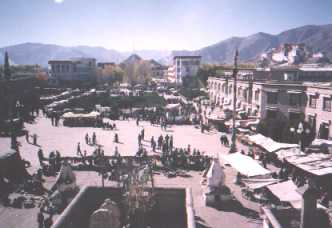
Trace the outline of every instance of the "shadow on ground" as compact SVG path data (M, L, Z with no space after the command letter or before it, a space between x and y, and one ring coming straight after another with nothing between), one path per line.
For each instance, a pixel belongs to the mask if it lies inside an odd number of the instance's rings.
M217 205L213 206L216 209L220 211L231 212L233 212L241 215L242 216L252 219L259 219L259 213L256 211L249 208L244 207L240 202L236 200L233 200L224 204L222 203L218 203Z
M204 223L206 223L201 217L197 216L195 216L196 226L196 228L212 228Z

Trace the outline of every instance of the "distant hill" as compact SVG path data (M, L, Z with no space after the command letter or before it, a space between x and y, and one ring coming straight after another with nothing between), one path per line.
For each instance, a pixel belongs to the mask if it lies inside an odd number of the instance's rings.
M121 52L114 50L101 47L79 46L72 47L68 47L50 44L32 43L23 43L21 44L0 48L0 64L3 64L3 60L4 52L7 51L9 52L9 56L12 64L38 64L43 66L47 66L49 60L54 59L66 59L78 57L89 57L96 58L98 62L113 62L120 63L125 59L133 53L127 52ZM145 59L150 59L154 58L158 60L170 55L170 52L165 51L151 50L142 50L135 52L141 56Z
M262 54L285 43L303 43L315 52L324 52L331 60L332 54L332 24L327 25L310 25L288 30L276 35L273 35L265 33L258 33L245 37L233 37L207 47L193 51L173 51L172 55L202 55L202 61L206 63L232 63L235 50L238 47L240 55L239 58L241 62L255 62L260 56Z
M276 35L269 34L260 32L246 37L233 37L195 51L179 50L174 51L152 50L140 50L133 52L144 59L153 59L163 64L169 63L173 55L201 55L203 63L232 63L235 50L237 48L239 49L241 62L256 62L259 57L264 53L285 43L303 43L315 52L320 52L325 53L328 58L332 59L332 24L327 25L309 25L288 30ZM39 64L46 67L49 59L66 59L76 57L91 57L95 58L100 62L113 62L120 63L133 53L131 52L122 52L115 50L98 47L82 46L68 47L50 44L32 43L25 43L16 45L0 48L0 65L3 61L3 55L6 49L9 53L10 59L12 63L21 64Z

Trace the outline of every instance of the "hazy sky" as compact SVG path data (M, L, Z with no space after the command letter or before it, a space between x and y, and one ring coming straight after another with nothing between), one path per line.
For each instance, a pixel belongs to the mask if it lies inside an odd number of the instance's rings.
M275 34L287 29L308 24L325 24L332 23L332 0L0 0L0 47L25 42L40 42L70 46L75 45L85 45L100 46L121 50L146 49L197 49L215 43L232 36L246 36L260 31Z

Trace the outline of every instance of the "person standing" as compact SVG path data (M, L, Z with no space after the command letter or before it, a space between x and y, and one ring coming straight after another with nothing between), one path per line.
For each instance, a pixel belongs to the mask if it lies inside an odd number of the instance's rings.
M80 156L81 155L81 151L80 142L78 142L77 147L77 156Z
M116 133L115 132L114 138L114 142L117 143L119 142L118 134Z
M86 133L85 138L86 145L87 144L89 144L89 137L88 133Z
M37 145L37 134L33 134L33 145Z
M141 142L142 138L141 134L138 134L138 145L141 146Z
M51 228L53 224L53 218L52 220L53 215L51 213L50 215L44 222L44 227L47 228Z
M43 165L43 163L44 157L43 152L41 148L39 148L38 152L38 156L39 162L42 168Z
M170 151L171 150L173 149L173 137L171 134L169 142Z
M29 133L27 129L25 132L25 134L26 142L29 143Z
M144 134L145 132L144 127L141 131L141 140L144 140Z
M44 216L42 210L42 209L41 207L37 215L38 228L44 228Z
M92 139L92 144L95 145L96 145L96 136L95 132L93 132Z

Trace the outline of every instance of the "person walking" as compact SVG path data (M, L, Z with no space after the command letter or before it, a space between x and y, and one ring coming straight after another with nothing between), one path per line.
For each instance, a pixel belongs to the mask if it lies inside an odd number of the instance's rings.
M89 144L89 137L88 133L86 133L85 138L86 145L87 144Z

